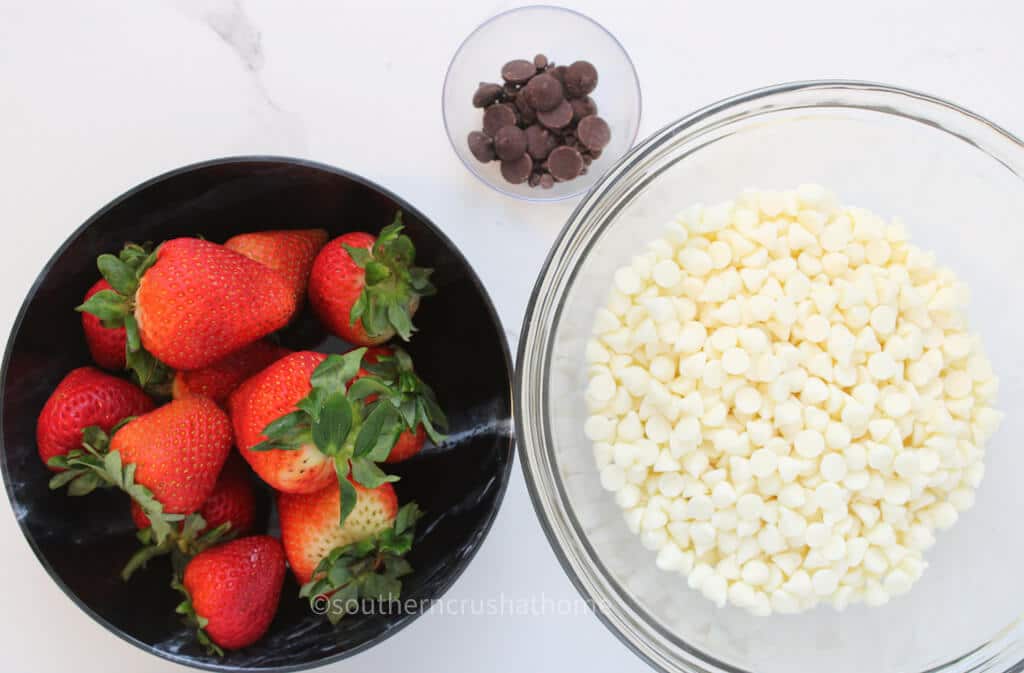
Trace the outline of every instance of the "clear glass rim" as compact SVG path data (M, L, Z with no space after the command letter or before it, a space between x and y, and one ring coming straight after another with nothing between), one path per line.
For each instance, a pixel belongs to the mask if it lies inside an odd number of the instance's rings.
M484 21L471 31L462 41L450 60L441 89L441 111L444 128L454 153L467 170L482 183L502 194L522 201L552 203L575 198L586 192L599 182L600 178L593 184L588 186L584 185L572 192L557 196L527 196L510 191L486 179L475 166L465 160L458 150L458 142L452 133L444 103L444 93L447 89L453 66L460 56L468 43L483 29L489 25L510 15L530 11L543 10L560 12L574 16L593 25L608 36L621 52L630 69L637 99L637 117L635 129L624 154L628 155L636 143L642 118L643 103L638 74L634 63L622 43L606 28L596 20L574 9L555 5L536 4L522 6L500 12Z
M563 483L559 480L550 420L545 411L550 394L548 377L556 333L566 295L591 247L626 203L660 173L652 170L676 145L723 126L785 109L838 107L888 113L937 128L981 150L1024 181L1024 143L1014 135L985 118L942 98L890 85L854 80L819 80L786 83L753 90L713 103L665 126L631 150L593 185L561 230L539 274L528 304L519 342L515 382L516 426L522 469L537 517L566 574L606 627L649 664L666 673L747 673L700 651L655 621L626 591L595 552L571 506ZM951 660L922 672L985 671L1004 673L1024 670L1024 616L1010 623L988 641Z

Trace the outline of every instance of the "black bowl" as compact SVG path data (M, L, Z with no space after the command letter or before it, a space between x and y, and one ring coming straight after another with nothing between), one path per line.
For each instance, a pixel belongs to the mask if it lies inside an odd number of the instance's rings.
M178 169L136 187L103 208L72 235L45 266L23 304L9 340L3 366L0 411L3 474L10 501L27 540L53 579L79 606L107 629L146 651L183 664L218 671L297 671L324 664L374 646L406 625L447 590L470 562L493 522L505 490L513 457L509 351L497 315L482 285L465 258L437 226L400 198L361 178L334 168L299 160L257 157L216 160ZM107 492L76 499L47 489L49 474L38 457L34 437L35 420L52 389L69 370L90 362L75 307L97 277L96 255L117 251L125 241L154 241L199 234L218 243L241 232L285 228L325 228L333 237L352 230L378 231L401 209L420 264L434 268L438 295L424 300L415 320L420 330L407 346L422 378L433 386L450 419L449 440L396 467L399 500L416 499L426 511L409 559L416 571L404 580L402 609L348 616L335 628L297 597L298 587L289 573L278 614L265 637L252 646L217 659L204 654L173 610L178 600L169 586L170 564L156 561L126 584L117 573L136 545L124 494ZM281 336L285 346L338 352L348 347L320 330L308 312ZM266 507L265 530L277 533L272 508Z

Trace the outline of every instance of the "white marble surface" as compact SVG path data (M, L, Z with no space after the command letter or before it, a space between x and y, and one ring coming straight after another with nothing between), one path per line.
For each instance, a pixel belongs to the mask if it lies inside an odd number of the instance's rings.
M481 21L513 4L500 1L395 1L172 0L104 1L0 0L0 260L4 281L0 296L0 331L6 335L34 275L67 234L106 201L142 180L181 164L224 155L263 153L308 157L360 173L400 193L442 226L473 262L495 300L514 346L535 274L573 203L530 206L499 196L475 181L453 155L441 125L439 97L446 64L460 40ZM567 3L595 17L620 38L635 60L645 96L641 137L698 106L740 91L787 80L834 77L880 80L945 96L1024 135L1022 5L1008 1L870 0L848 3L791 0L767 2L599 1ZM425 616L381 647L324 670L395 671L644 670L644 666L591 615L479 616ZM0 519L6 589L0 607L0 668L13 671L106 671L112 666L147 673L181 670L122 643L75 608L37 564L2 497ZM570 600L577 597L539 529L518 467L495 527L473 564L449 594L455 599Z

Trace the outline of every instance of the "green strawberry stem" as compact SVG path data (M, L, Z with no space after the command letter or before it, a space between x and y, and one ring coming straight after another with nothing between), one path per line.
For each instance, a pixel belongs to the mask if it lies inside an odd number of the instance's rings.
M197 640L211 656L224 657L224 652L219 646L215 644L204 629L208 624L208 620L195 612L191 597L177 573L172 578L171 587L181 593L185 599L176 607L176 612L184 616L186 624L195 629Z
M429 282L432 269L414 266L415 248L410 238L403 234L402 212L398 210L392 223L383 228L370 249L359 248L343 244L355 264L364 270L364 288L350 311L350 324L354 325L360 320L368 336L374 338L393 331L407 342L416 330L412 322L412 315L419 298L436 294L436 288Z
M144 568L149 561L160 556L171 554L172 567L183 572L184 567L191 558L213 545L235 538L229 521L207 532L201 533L208 523L198 512L187 516L181 526L180 530L174 531L161 542L157 542L151 527L138 531L137 538L143 544L132 556L121 572L121 580L128 581L137 569Z
M326 613L331 623L336 625L349 611L347 606L364 600L383 601L398 600L402 589L401 578L412 572L412 567L405 558L412 546L415 536L415 525L423 513L414 501L401 507L391 527L357 542L333 550L318 564L311 581L302 586L299 595L314 603L320 596L330 596Z
M172 532L172 524L185 519L181 514L164 513L162 505L148 488L135 482L134 477L136 468L134 464L123 465L118 451L109 451L110 436L131 419L132 416L121 421L111 429L110 435L97 426L90 426L84 429L82 448L70 451L67 455L55 456L48 461L47 465L64 470L50 478L49 487L54 490L67 486L68 494L74 496L84 496L99 488L117 487L137 502L150 520L153 533L157 544L162 544Z
M140 386L151 394L165 396L169 394L173 372L142 347L135 312L135 297L142 276L155 263L159 247L151 252L149 244L140 245L129 242L118 255L104 254L97 257L97 266L103 278L111 285L112 289L99 291L75 309L80 312L86 312L98 317L106 328L126 328L126 366Z

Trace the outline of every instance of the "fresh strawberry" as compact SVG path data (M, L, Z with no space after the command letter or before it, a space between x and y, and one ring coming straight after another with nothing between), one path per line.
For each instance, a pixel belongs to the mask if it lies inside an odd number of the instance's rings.
M120 452L122 464L135 464L135 481L148 488L168 513L187 514L198 510L211 494L233 443L231 424L226 414L207 397L195 396L171 402L126 424L115 433L110 443L110 452Z
M356 505L342 526L337 516L340 505L340 493L338 488L332 486L313 493L300 494L278 493L277 501L283 545L291 568L298 582L304 584L310 581L318 564L333 550L372 536L391 527L399 509L396 493L390 482L368 490L354 481L350 481L357 494Z
M100 271L113 288L94 295L78 309L94 314L108 327L125 326L127 339L127 363L144 384L150 380L158 362L175 369L189 370L207 366L286 324L296 310L295 296L288 281L278 273L268 273L265 266L221 245L194 238L177 238L164 243L146 257L141 246L127 245L120 256L102 255L97 260Z
M112 328L105 327L97 316L83 311L82 316L82 324L85 338L93 360L101 367L111 370L123 370L126 365L125 351L126 347L126 332L124 326ZM99 279L87 292L83 301L87 302L91 297L101 291L113 289L105 279Z
M368 378L349 396L362 400L366 406L364 412L367 418L383 414L386 419L380 423L381 433L394 433L396 428L400 431L385 459L386 463L396 463L409 459L420 452L428 436L437 445L444 439L437 429L447 428L447 419L436 399L434 392L415 374L410 356L401 348L375 347L367 350L363 358L364 368L357 374L357 379ZM365 392L376 391L364 397L363 385L368 386Z
M225 403L230 393L248 378L291 352L291 351L266 340L259 340L232 353L212 364L200 369L176 372L172 386L172 396L177 399L193 394L205 395L219 404Z
M328 233L322 229L308 229L306 230L284 230L249 233L235 236L225 242L224 246L281 273L288 281L295 295L297 308L301 306L306 294L308 280L315 258L328 239Z
M415 330L411 320L421 298L437 292L429 280L431 270L414 266L415 250L411 239L402 233L401 214L399 210L392 224L385 227L377 237L365 232L347 233L327 243L316 258L309 280L309 297L313 309L330 331L353 344L370 346L384 343L396 334L407 341Z
M335 472L331 458L320 451L313 441L311 434L296 445L290 445L288 450L255 451L251 449L265 440L263 431L271 423L296 411L298 403L309 395L312 389L311 378L317 367L327 359L327 355L306 351L285 356L241 384L228 398L228 407L240 452L262 479L277 490L301 493L317 492L335 481Z
M251 531L255 516L255 495L247 468L237 455L232 454L227 460L210 495L199 509L199 513L203 518L205 525L198 530L200 534L219 527L226 522L230 524L229 532L234 536L246 535ZM130 511L133 521L140 530L150 527L150 521L137 501L132 501Z
M181 582L174 585L185 595L185 601L176 609L196 627L199 641L214 653L223 654L220 648L237 649L252 644L264 635L276 612L286 570L284 553L277 539L267 536L252 536L234 540L208 549L195 556L187 565Z
M333 487L312 495L279 494L278 499L283 545L294 574L302 586L299 596L307 598L334 623L344 617L353 601L397 600L401 593L401 578L413 571L404 557L413 544L416 522L422 515L416 503L409 503L399 509L394 491L388 483L370 491L354 483L359 493L356 508L343 525L339 526L334 514L338 506L339 492Z
M58 385L45 404L38 418L36 433L38 451L42 460L47 463L57 456L65 456L70 450L80 448L83 442L83 430L90 426L97 426L107 433L122 419L151 411L155 406L153 402L140 388L129 382L102 372L92 367L83 367L71 371ZM51 465L51 469L59 470L63 468Z

